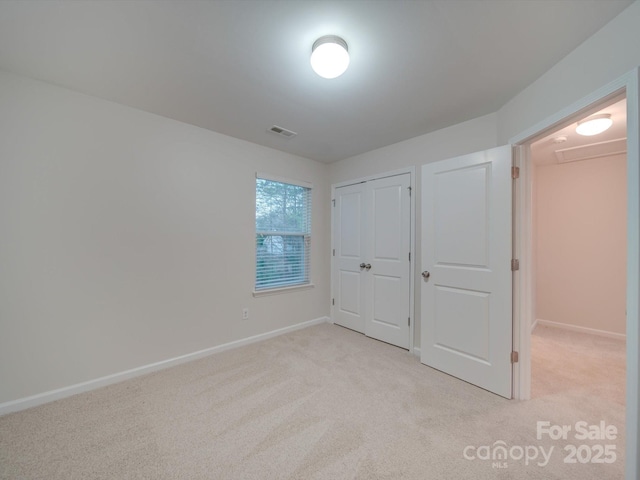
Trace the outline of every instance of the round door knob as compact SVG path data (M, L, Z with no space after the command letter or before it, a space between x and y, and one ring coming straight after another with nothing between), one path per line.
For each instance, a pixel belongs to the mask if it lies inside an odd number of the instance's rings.
M364 263L362 263L358 266L362 269L364 269L366 266L366 264Z
M371 264L366 264L365 267L367 271L371 269L372 268Z
M422 275L422 277L426 280L428 280L430 276L430 272L427 271L423 271L421 275Z

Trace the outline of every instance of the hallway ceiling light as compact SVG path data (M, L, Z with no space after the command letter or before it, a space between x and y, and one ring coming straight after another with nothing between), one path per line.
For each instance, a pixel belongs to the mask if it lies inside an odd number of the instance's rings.
M324 78L331 79L335 78L343 74L346 70L350 62L347 43L342 38L332 35L328 35L319 38L312 46L312 52L310 62L313 69L318 75Z
M576 131L579 135L590 136L595 135L603 132L612 126L611 114L597 114L579 122Z

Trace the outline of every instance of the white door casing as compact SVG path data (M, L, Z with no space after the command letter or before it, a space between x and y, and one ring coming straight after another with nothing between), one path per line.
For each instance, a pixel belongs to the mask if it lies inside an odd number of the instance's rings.
M640 422L639 418L640 380L640 307L639 303L640 291L640 68L635 66L632 70L550 116L508 140L511 144L522 147L551 132L573 122L573 117L585 117L601 109L600 105L622 93L626 94L627 102L627 288L627 376L626 389L627 393L626 410L626 450L625 479L630 480L640 478ZM517 322L521 328L515 338L522 362L517 363L514 373L519 376L516 386L516 399L529 399L531 377L530 348L530 323L532 307L531 296L532 272L527 266L532 255L528 240L531 228L530 197L526 189L521 188L518 215L522 220L516 235L518 252L525 261L525 268L520 270L520 287L515 290ZM526 176L521 183L526 184L528 180ZM524 172L528 165L525 157Z
M510 399L512 392L512 280L511 263L512 249L511 146L503 146L422 166L422 270L428 273L428 279L423 278L421 288L422 310L421 343L421 361L425 364Z
M411 227L410 216L410 174L402 174L368 181L335 189L334 245L335 249L334 288L334 322L369 336L408 349L410 337L410 274Z

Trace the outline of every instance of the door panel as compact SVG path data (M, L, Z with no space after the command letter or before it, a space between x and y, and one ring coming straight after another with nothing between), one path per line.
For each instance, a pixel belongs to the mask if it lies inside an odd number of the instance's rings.
M372 322L382 324L394 328L398 328L398 315L397 306L399 302L403 300L402 284L401 279L394 277L388 277L380 275L373 275L373 313Z
M512 303L511 274L511 147L505 146L422 166L422 238L423 270L431 273L427 280L423 280L421 289L422 305L421 362L505 397L511 398Z
M401 250L404 250L402 243L403 237L397 233L402 229L402 185L387 185L378 187L374 183L373 188L373 226L374 230L372 239L374 243L373 254L374 258L398 261L401 255Z
M360 332L364 332L364 316L363 281L362 270L359 265L364 261L362 238L364 227L364 184L358 184L336 189L336 211L334 230L334 244L336 248L334 274L334 283L336 290L334 297L335 304L334 317L335 323Z
M489 309L488 301L489 297L488 293L441 286L435 286L435 315L438 320L435 325L434 340L434 345L439 348L471 357L484 362L489 362L489 337L488 333L489 321L488 317ZM460 332L465 332L465 335L460 335Z
M339 200L340 216L340 225L339 246L342 258L354 258L358 259L362 257L361 244L361 234L362 230L361 221L363 219L362 204L362 189L357 186L354 188L349 188L350 191L341 192Z
M435 262L440 265L481 266L486 267L488 262L488 227L487 223L488 201L487 183L491 174L491 164L480 164L472 167L438 173L435 177L435 198L439 199L435 207ZM455 223L449 220L456 217Z
M340 272L339 291L340 309L347 314L361 316L362 312L360 298L361 287L359 274L344 270Z

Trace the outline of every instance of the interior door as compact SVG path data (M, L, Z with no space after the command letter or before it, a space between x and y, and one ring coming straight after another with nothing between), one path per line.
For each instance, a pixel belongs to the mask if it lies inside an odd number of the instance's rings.
M380 340L409 349L410 287L410 237L411 233L410 214L410 174L402 174L336 188L335 195L334 232L334 322Z
M422 265L423 275L421 287L422 311L421 338L421 362L507 398L511 398L512 386L512 282L511 261L512 249L511 146L504 146L422 166Z

